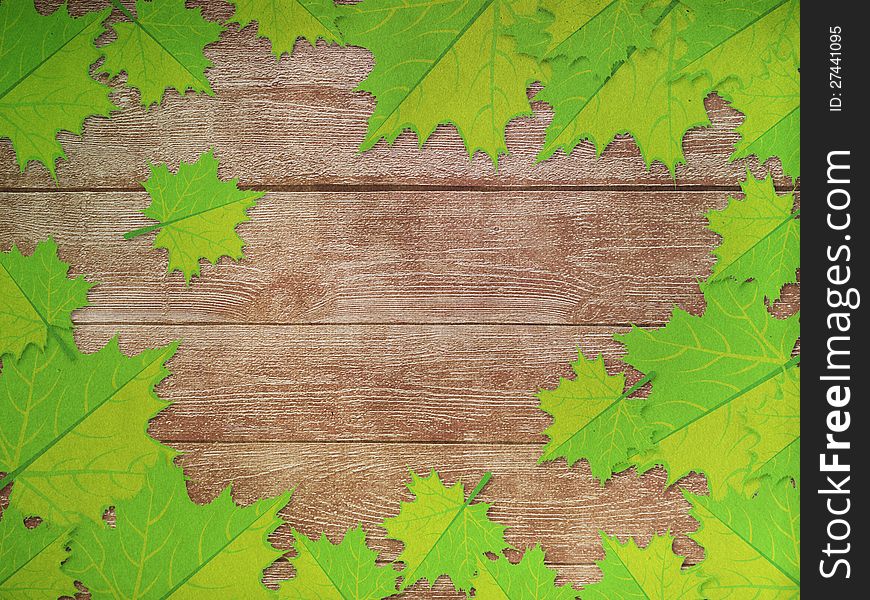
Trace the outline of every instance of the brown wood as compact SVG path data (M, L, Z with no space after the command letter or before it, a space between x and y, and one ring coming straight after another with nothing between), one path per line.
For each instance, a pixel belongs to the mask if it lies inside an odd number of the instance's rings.
M414 499L405 487L411 469L420 474L436 468L447 485L462 480L468 492L487 471L493 472L492 480L477 498L491 504L490 518L510 526L506 534L507 542L520 549L541 542L552 564L590 564L604 556L598 539L600 529L621 537L636 536L644 544L654 532L663 533L668 529L680 536L677 550L697 562L703 551L682 534L695 530L698 524L687 514L688 504L676 486L665 489L666 474L658 469L639 477L631 470L615 477L603 487L592 478L585 462L570 470L561 462L537 465L538 446L524 444L456 444L260 443L175 444L186 453L180 461L192 477L191 496L201 503L217 495L221 489L232 482L235 499L242 504L292 488L296 489L290 503L281 513L289 525L273 535L276 547L288 547L290 526L310 536L324 532L335 542L346 529L361 522L369 534L370 544L386 560L395 560L402 544L385 539L385 531L376 525L384 518L398 513L400 501ZM706 489L703 478L692 476L684 482L685 487L699 493Z
M0 223L0 249L14 239L28 251L37 241L53 235L73 272L102 283L90 293L91 307L75 314L77 323L530 323L555 324L608 323L660 324L666 322L675 304L697 312L704 306L696 281L709 273L718 236L706 229L706 211L725 207L728 192L640 191L556 191L540 192L269 192L238 231L247 242L246 259L203 266L202 276L187 287L181 272L166 276L166 251L150 249L154 234L127 241L122 234L150 223L139 212L150 202L144 192L69 193L63 192L0 193L0 209L8 217ZM797 303L796 294L786 295L784 310L794 311Z
M234 25L205 53L215 65L206 73L216 94L212 97L168 92L162 106L149 110L139 107L138 93L119 87L113 99L124 109L110 118L89 119L80 138L71 134L60 135L68 159L60 162L57 184L63 188L134 188L148 176L147 162L176 164L181 160L191 161L213 145L221 161L223 175L240 178L242 184L269 187L359 185L392 186L459 186L650 185L671 189L675 186L735 186L750 165L760 175L757 161L727 161L739 137L734 130L743 118L718 98L707 99L712 127L691 131L683 141L688 164L678 167L675 181L661 163L647 169L634 141L623 135L597 160L592 145L585 143L569 157L561 155L541 163L534 162L552 113L543 103L535 103L535 116L514 120L507 129L506 138L511 155L501 160L497 171L482 153L471 160L454 128L441 126L421 150L413 134L403 134L392 148L382 142L361 156L356 152L375 102L371 96L354 90L375 64L371 54L362 48L298 43L292 58L276 61L266 40L257 39L253 26L240 31ZM24 175L19 174L10 143L0 140L0 188L56 188L43 167L32 165ZM190 3L204 5L207 17L218 19L230 17L231 7L221 2ZM73 12L106 7L102 0L75 1ZM781 185L791 186L773 159L774 170Z
M749 168L760 177L765 171L756 160L729 162L742 116L714 94L705 100L712 126L691 131L683 141L687 161L672 177L660 163L647 170L633 140L622 135L597 159L590 143L536 164L551 110L535 101L534 115L511 122L506 134L510 154L496 168L481 154L470 160L455 129L442 126L422 148L408 132L391 147L382 142L364 155L356 153L375 100L354 90L375 63L363 48L298 44L293 56L277 62L252 28L231 27L207 52L215 97L168 94L162 106L147 111L138 105L138 94L111 82L120 111L110 119L88 119L82 136L60 135L69 159L61 161L55 183L39 165L19 174L9 140L0 141L0 252L17 243L29 252L36 242L52 234L72 272L103 282L88 296L92 305L74 314L78 345L91 352L117 333L128 354L179 338L183 342L157 392L173 403L152 422L150 434L180 450L194 500L205 503L230 483L241 503L296 488L274 542L287 548L291 527L337 541L345 529L362 522L383 562L395 559L401 547L376 525L407 499L408 469L438 469L446 481L474 485L488 469L495 474L479 498L492 504L491 517L509 526L507 540L520 549L541 542L563 581L583 586L600 578L598 531L646 540L669 529L677 535L675 550L695 564L704 552L684 535L697 527L677 486L666 489L664 472L622 473L602 487L591 478L587 464L536 463L549 417L537 408L536 390L557 385L580 346L587 355L603 354L611 371L621 370L622 347L611 338L631 323L660 326L675 304L698 314L704 307L696 282L708 275L717 236L706 230L705 211L722 208ZM247 242L245 260L203 266L202 277L186 288L179 273L166 276L166 254L149 248L153 235L126 242L121 235L147 223L140 211L149 203L139 184L148 176L148 163L190 161L214 146L224 179L239 177L242 186L269 191L239 231ZM420 584L403 598L460 598L442 578L431 590ZM190 0L211 19L226 20L233 10L226 2ZM790 315L800 306L798 286L789 286L773 313ZM266 570L270 587L293 573L286 561ZM104 0L71 0L73 14L105 7ZM768 164L781 190L794 188L773 159ZM705 489L704 477L694 474L681 483L697 493ZM37 2L45 11L59 2Z
M612 370L628 368L618 361L624 350L611 337L625 328L497 325L471 326L410 325L398 326L287 326L265 325L229 326L79 326L76 339L85 351L94 351L119 332L122 351L131 353L179 338L182 346L168 364L173 375L157 388L161 397L173 403L152 423L151 433L160 440L212 441L421 441L541 443L550 418L537 408L536 390L556 387L560 376L571 376L570 361L576 360L578 346L587 356L605 355ZM629 383L639 377L630 369Z

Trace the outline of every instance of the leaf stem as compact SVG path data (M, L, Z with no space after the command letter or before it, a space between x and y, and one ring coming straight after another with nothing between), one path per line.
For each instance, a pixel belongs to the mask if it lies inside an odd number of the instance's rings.
M482 478L475 487L469 495L465 503L465 507L469 506L474 499L482 490L490 480L492 476L492 472L487 471Z
M136 17L118 0L110 0L110 4L111 4L118 10L126 16L131 22L136 22Z
M140 228L123 234L124 239L128 240L151 232L164 226L164 222L155 224Z
M649 382L656 377L657 374L656 371L651 371L647 374L617 398L615 402L622 400L632 395Z

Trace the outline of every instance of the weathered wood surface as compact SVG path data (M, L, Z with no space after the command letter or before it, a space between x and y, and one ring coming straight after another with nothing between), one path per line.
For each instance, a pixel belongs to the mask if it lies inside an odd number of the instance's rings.
M397 515L401 501L414 500L404 485L409 481L409 468L423 474L436 467L448 485L460 479L469 491L487 470L494 476L478 499L491 503L490 517L509 526L506 541L520 549L539 542L546 548L553 564L590 564L603 557L599 539L600 529L621 537L632 535L647 541L650 535L670 529L681 538L677 549L695 561L701 559L703 551L682 534L696 530L697 524L688 514L688 504L677 487L665 488L665 472L657 469L639 477L632 471L617 475L605 487L593 480L585 463L566 470L564 462L536 465L539 446L524 444L452 444L262 443L173 444L186 453L179 461L192 472L191 495L198 501L207 501L232 482L235 499L244 503L294 487L294 496L281 514L290 526L310 535L323 531L333 540L359 522L370 532L371 544L386 561L396 558L402 544L385 539L385 531L375 525L385 517ZM703 478L694 475L683 482L689 490L701 493L706 489ZM278 547L289 545L289 529L276 531L275 542Z
M642 191L570 191L524 192L269 192L250 213L252 220L238 228L247 243L245 260L203 266L202 276L187 288L180 272L166 276L166 251L150 249L154 234L127 241L122 234L150 223L139 212L150 202L144 192L64 192L0 193L0 208L7 217L0 223L0 240L14 240L27 249L51 234L59 244L61 257L72 264L72 271L102 283L90 293L91 306L75 315L78 323L418 323L661 324L667 320L674 305L698 312L704 308L697 281L709 274L718 237L706 228L705 211L725 207L728 192ZM798 297L790 292L782 302L784 310L793 311Z
M156 438L168 441L223 441L227 442L286 441L411 442L541 443L550 418L537 408L536 390L556 387L560 376L571 376L570 361L577 359L577 347L590 356L603 354L612 370L628 368L619 361L624 349L611 338L621 327L506 325L281 326L271 325L219 326L79 326L76 341L86 352L98 349L117 333L123 352L130 353L181 339L180 349L168 364L173 375L157 388L161 397L174 403L155 419L150 430ZM630 384L639 376L629 368Z
M58 185L63 188L136 188L148 175L147 163L190 161L213 145L222 163L222 172L248 186L279 187L358 185L393 186L524 186L587 185L608 186L647 185L671 189L675 186L735 186L750 165L760 174L757 161L727 161L739 136L734 131L743 118L716 96L707 100L712 126L691 131L683 141L688 164L678 167L675 180L661 163L647 170L634 141L623 135L597 160L592 144L584 143L569 157L561 155L539 164L535 160L552 114L543 103L535 103L535 115L513 121L505 133L510 155L502 159L497 170L482 153L470 161L458 133L451 127L440 127L421 150L414 135L406 132L392 148L383 142L361 156L358 152L375 99L355 89L375 64L369 51L358 48L298 43L293 56L276 61L266 40L257 38L254 26L240 31L234 24L205 54L215 65L207 72L216 96L168 93L162 106L147 110L139 106L138 93L120 88L113 100L124 109L110 118L89 119L82 137L62 133L61 139L68 156L58 168ZM33 165L20 176L9 141L0 141L0 188L55 188L44 167ZM190 2L204 6L208 18L227 19L232 8L224 2ZM102 0L73 1L73 12L106 7ZM770 162L781 186L790 186L775 160Z
M547 106L534 102L534 115L513 122L506 133L510 154L495 168L482 154L470 161L455 130L442 126L420 150L413 134L358 155L373 98L354 89L374 65L365 49L299 43L293 57L276 61L253 28L232 28L207 51L215 97L169 94L161 108L139 108L137 95L113 83L120 110L112 119L90 119L83 137L61 135L69 159L60 162L56 184L35 164L20 175L8 140L0 142L0 252L53 235L72 271L103 283L90 293L91 306L73 315L81 348L93 351L117 332L126 353L181 338L182 344L158 393L173 403L150 425L152 435L181 450L193 498L205 502L229 483L240 503L296 488L275 543L287 547L291 525L310 536L324 531L335 542L347 527L362 522L384 561L396 558L400 547L374 525L407 498L408 469L438 469L446 481L473 484L489 469L495 475L479 498L493 503L492 516L508 526L507 541L521 548L542 542L563 583L587 584L600 578L598 530L645 540L668 529L677 534L676 550L696 563L703 552L684 535L696 527L677 488L665 489L663 472L620 474L602 488L582 463L569 470L563 461L536 465L548 417L537 409L536 391L568 375L578 347L588 354L603 353L611 370L621 369L622 349L611 337L631 323L661 326L675 304L696 313L704 309L697 282L708 274L717 237L705 228L704 211L722 208L747 172L765 173L755 160L728 162L742 117L715 95L705 101L713 125L689 132L683 143L687 159L673 178L661 164L647 170L633 140L621 136L597 159L591 144L539 164L534 161L551 114ZM247 242L245 261L204 265L202 277L186 288L179 273L167 277L165 252L150 250L151 235L125 242L121 234L146 224L140 212L148 201L139 184L148 176L148 163L190 161L212 146L221 160L221 175L269 192L239 230ZM431 591L418 585L406 598L460 598L443 579ZM226 19L232 10L225 2L192 0L209 18ZM799 288L791 286L773 312L791 315L799 306ZM293 572L285 563L267 570L270 585ZM781 190L793 188L774 159L768 163ZM73 13L105 6L103 0L73 0ZM691 476L686 487L702 492L704 478Z

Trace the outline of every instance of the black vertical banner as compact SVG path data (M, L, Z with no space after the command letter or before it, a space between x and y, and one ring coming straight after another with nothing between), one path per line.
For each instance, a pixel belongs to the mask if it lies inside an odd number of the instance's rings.
M863 513L868 509L866 495L868 484L862 462L867 455L867 418L864 378L870 375L870 364L866 363L865 302L870 302L866 282L870 229L862 180L867 174L866 149L868 142L864 120L867 110L865 87L868 30L858 10L866 5L854 1L804 2L801 31L801 152L802 156L801 199L802 270L801 275L802 315L801 323L802 413L801 579L804 598L866 598L868 571Z

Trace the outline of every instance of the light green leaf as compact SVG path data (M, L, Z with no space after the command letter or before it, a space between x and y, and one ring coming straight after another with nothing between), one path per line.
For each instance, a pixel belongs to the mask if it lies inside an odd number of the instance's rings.
M588 139L594 143L599 154L619 133L630 133L636 140L647 166L656 161L663 162L673 174L676 165L685 162L682 150L682 137L689 128L710 124L703 103L705 85L699 79L679 78L677 66L690 52L682 36L693 26L694 16L675 1L669 5L657 19L658 24L652 33L651 46L625 52L626 59L618 63L610 77L602 81L600 73L605 60L618 57L619 53L609 53L587 65L583 62L563 62L562 67L554 66L554 77L537 97L554 107L554 118L547 131L544 146L539 156L543 161L561 148L568 154L582 141ZM643 28L639 26L634 38L643 40Z
M718 260L706 285L729 278L745 281L751 279L757 281L763 295L772 302L778 300L784 285L796 282L796 271L800 265L800 222L794 212L794 193L777 195L771 176L759 181L747 172L747 179L740 184L746 199L739 200L730 197L728 206L720 211L710 211L707 215L710 229L722 236L722 243L713 251Z
M0 253L0 298L4 299L0 310L0 357L7 354L16 359L31 344L44 349L47 336L53 331L60 333L72 330L71 312L87 305L87 293L94 284L88 282L81 276L72 279L68 278L69 265L59 260L57 254L57 244L50 238L37 244L33 254L25 257L15 245L9 252Z
M762 163L774 155L781 159L784 172L796 179L800 172L800 0L767 0L760 2L742 0L727 3L726 13L735 15L733 19L723 21L721 26L731 30L721 44L710 46L694 60L683 67L682 72L692 77L700 77L707 82L707 90L716 90L747 116L738 130L742 137L732 158L736 159L756 154ZM710 12L723 9L723 4L714 0L685 0L700 11Z
M660 450L636 458L642 471L656 464L666 464L670 483L694 468L706 468L728 478L725 465L730 463L737 444L746 452L751 452L752 444L744 441L739 429L730 429L737 411L746 411L765 394L772 381L798 361L790 357L799 333L799 314L780 321L769 314L758 285L754 282L741 283L727 280L705 289L707 308L702 316L697 317L676 308L666 327L656 330L646 330L635 327L627 334L615 337L627 347L626 362L643 372L655 371L656 375L643 415L656 430L653 438ZM729 429L721 431L729 443L711 445L702 441L705 433L711 434L729 423ZM723 482L711 478L710 487L717 494L724 490ZM677 453L694 448L692 455L680 459ZM674 467L664 463L675 460Z
M632 454L649 448L653 430L642 417L643 401L627 399L640 385L625 390L625 374L607 375L603 357L588 361L580 352L578 359L572 366L576 379L561 378L556 390L543 390L538 393L541 409L553 416L553 423L543 432L551 439L543 448L540 462L564 457L570 467L583 457L588 461L593 475L603 483L611 477L615 468L626 461Z
M471 503L490 477L486 475L465 500L464 485L458 483L449 487L444 486L434 469L428 477L420 477L412 471L408 488L416 498L411 502L403 502L398 516L385 519L383 523L389 538L401 541L405 545L397 561L405 563L400 591L425 578L431 587L440 576L448 575L457 591L468 591L477 566L478 557L487 552L499 553L508 546L503 537L506 528L488 519L489 503Z
M292 54L297 39L304 37L313 47L318 39L323 39L328 42L342 44L342 39L336 23L339 11L333 0L226 0L235 6L234 16L227 22L238 23L242 29L255 20L258 24L258 37L270 39L273 53L279 60L284 53Z
M690 514L700 522L699 530L689 536L704 547L706 559L699 565L702 574L707 580L703 588L704 596L712 600L753 598L759 600L778 600L800 597L800 494L788 481L763 485L757 495L750 497L731 491L722 501L684 493L693 506Z
M544 551L539 545L527 550L519 563L513 564L501 555L495 560L491 560L484 556L478 557L478 572L471 581L475 592L474 598L478 600L572 600L578 596L578 592L569 585L556 586L555 581L558 572L546 567L544 560Z
M742 135L731 158L736 159L754 155L763 163L773 156L780 159L784 173L794 179L800 176L800 89L798 64L785 67L782 63L770 64L768 72L764 77L756 78L749 87L740 90L723 84L723 94L731 100L734 107L746 115L746 119L736 130Z
M669 484L694 471L706 474L712 496L719 497L731 488L742 489L747 480L752 478L752 466L755 462L768 460L794 439L799 432L799 380L799 368L793 367L782 371L752 387L743 389L676 429L656 435L654 447L631 458L641 472L662 464L667 468Z
M538 18L538 23L529 26L524 38L518 40L520 49L540 59L552 62L553 70L548 83L560 86L570 86L571 80L587 73L600 82L610 75L616 65L625 60L634 50L649 48L654 21L644 9L650 0L591 0L579 3L574 0L541 0L539 13L550 18ZM539 38L531 37L536 27L540 30Z
M59 529L43 522L34 528L28 528L24 523L25 516L11 505L5 509L0 520L0 597L21 600L40 600L62 596L73 596L78 593L73 579L61 571L61 563L68 558L67 544L70 538L70 531Z
M73 538L73 554L64 569L86 585L95 600L106 598L129 600L157 598L204 598L234 600L278 597L261 583L263 570L283 554L268 543L267 538L282 522L276 513L289 502L290 492L243 507L235 506L228 487L208 505L197 505L190 501L182 472L165 457L148 471L146 484L138 495L115 504L116 523L114 529L102 523L88 523L77 529Z
M470 156L480 149L496 163L499 155L507 153L504 135L505 125L517 116L532 114L526 91L529 84L541 78L541 68L535 59L517 51L516 43L508 32L520 15L533 15L537 9L537 0L445 0L435 3L410 3L403 0L366 0L349 8L348 16L339 18L339 26L347 43L368 48L375 56L375 66L359 89L373 94L378 101L360 150L366 151L383 138L390 144L406 129L415 131L422 146L439 124L453 123L462 137Z
M48 336L44 351L32 345L16 360L4 360L0 386L0 470L8 474L0 480L0 490L14 480L10 501L26 514L39 516L57 525L76 523L83 517L98 521L107 507L119 500L134 496L144 484L145 474L160 456L174 455L173 451L146 435L148 420L167 405L154 394L153 387L169 374L163 365L175 352L177 343L130 357L121 354L116 338L95 354L80 354L70 334L65 334L62 346L59 338Z
M747 423L758 435L758 443L753 449L753 459L748 479L755 480L769 478L776 482L786 479L793 480L800 488L800 368L788 369L783 377L779 378L781 385L767 398L765 403L746 415Z
M204 71L212 65L203 53L205 46L217 41L223 29L222 25L203 19L200 8L186 9L184 0L136 0L135 16L117 0L111 0L112 4L130 20L113 25L118 38L100 49L105 58L98 72L114 77L123 72L127 75L127 85L140 91L141 104L147 107L161 103L166 89L173 88L183 95L188 90L214 95Z
M235 231L236 226L250 219L246 213L265 192L238 190L237 179L224 182L218 179L218 161L211 150L201 155L197 162L190 164L182 161L177 174L171 173L166 165L151 165L151 176L143 185L153 202L143 212L147 217L160 222L125 234L127 240L160 228L152 247L166 249L169 255L168 272L182 271L187 283L200 273L199 259L204 258L213 264L224 255L236 260L242 259L244 242Z
M702 598L701 587L704 581L697 568L681 569L684 557L675 554L672 549L674 538L670 533L662 536L654 536L646 548L639 548L632 537L622 545L616 537L610 537L602 533L601 537L605 552L605 558L597 563L604 575L601 581L585 587L581 593L582 600L662 600Z
M377 553L367 548L365 533L360 525L347 532L340 543L332 545L324 534L318 540L310 539L296 531L292 531L298 556L291 560L296 574L294 578L282 584L279 593L279 597L296 600L377 600L397 594L396 585L398 573L389 566L376 565Z
M793 480L796 487L800 491L800 436L798 435L788 444L781 448L778 452L756 464L750 479L761 481L768 479L774 482L785 480Z
M93 12L76 19L70 17L65 3L49 16L39 15L32 0L4 0L0 5L0 130L0 137L11 140L21 172L31 160L41 162L55 178L56 160L66 156L55 136L62 130L81 135L84 120L91 115L107 116L116 108L109 98L109 88L90 77L89 68L100 56L92 41L103 32L102 23L110 11Z

